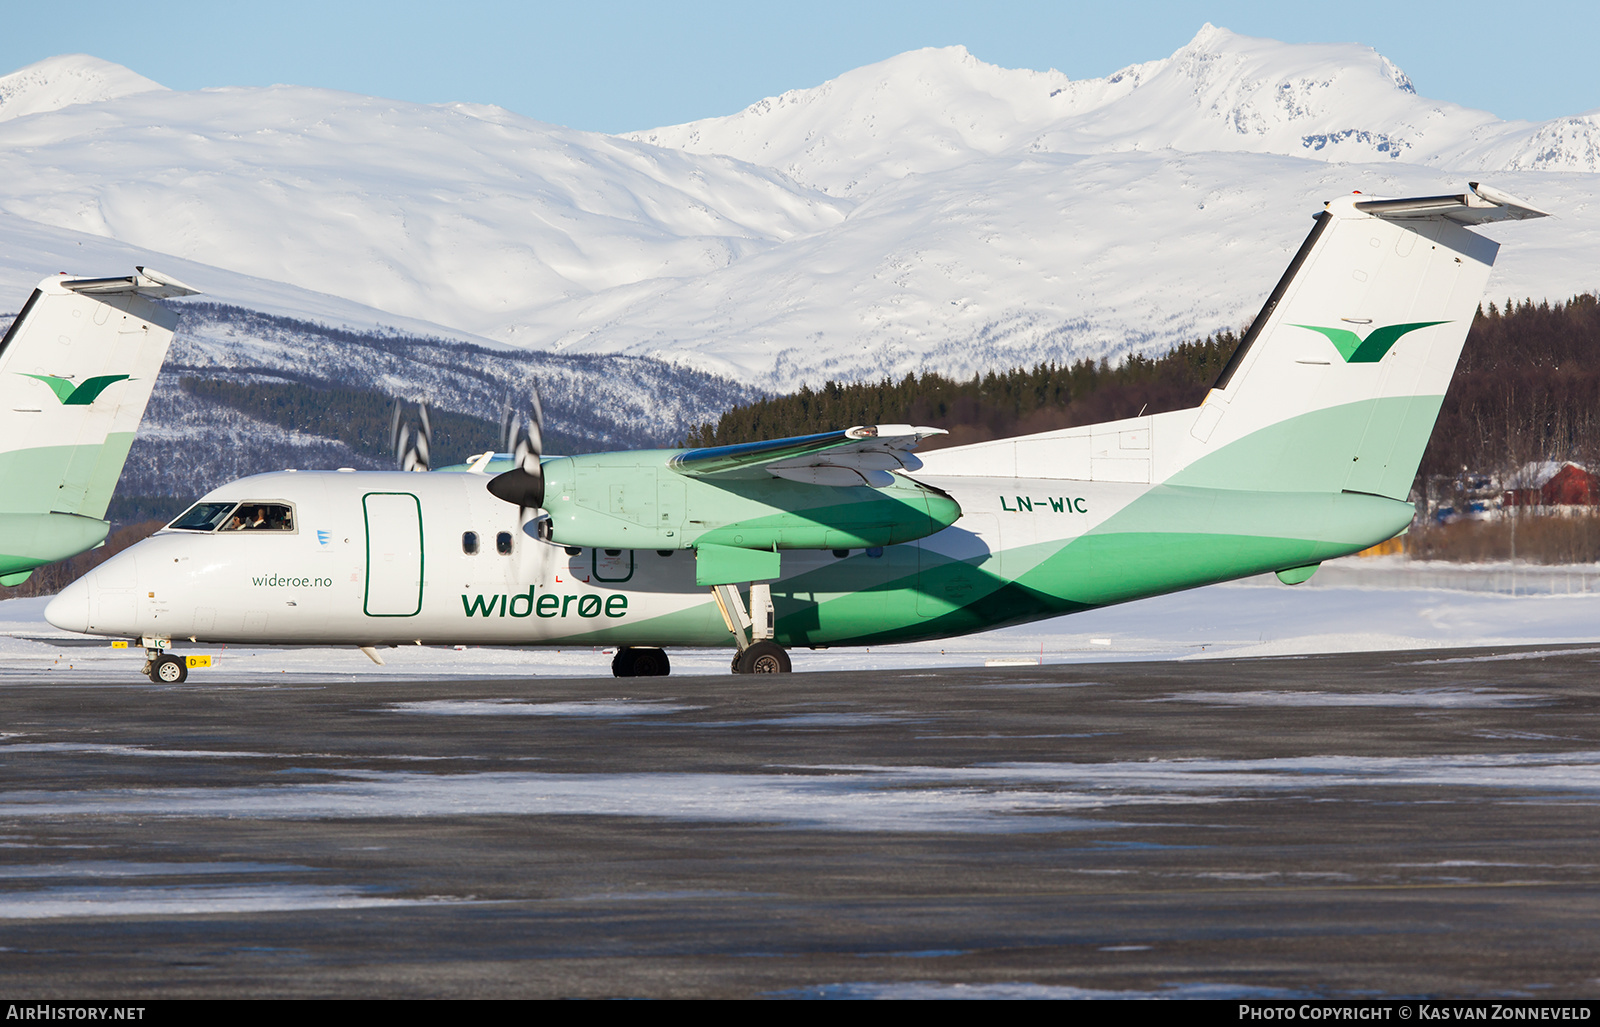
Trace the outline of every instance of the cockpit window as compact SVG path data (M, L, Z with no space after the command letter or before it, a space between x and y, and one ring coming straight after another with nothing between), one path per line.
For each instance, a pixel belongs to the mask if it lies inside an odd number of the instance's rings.
M214 530L226 520L227 516L234 508L236 504L230 503L198 503L167 526L171 529L210 531Z
M289 506L281 504L244 502L240 504L222 528L223 531L294 531L293 511Z
M170 524L168 528L203 532L270 531L295 532L294 510L291 506L280 503L246 501L242 503L199 503Z

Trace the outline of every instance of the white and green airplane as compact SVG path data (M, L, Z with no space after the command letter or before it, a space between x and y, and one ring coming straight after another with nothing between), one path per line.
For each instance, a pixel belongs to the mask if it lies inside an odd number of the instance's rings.
M74 278L63 275L43 279L0 341L0 527L0 585L20 585L38 567L71 557L101 544L110 528L103 518L168 349L178 315L154 300L195 294L195 290L152 270L138 268L132 276L116 278Z
M536 419L510 459L487 454L457 473L285 472L248 477L213 491L166 528L64 589L45 614L59 628L142 640L153 680L182 681L186 665L166 652L172 640L362 646L409 644L495 644L616 647L616 675L667 674L666 647L729 646L738 672L788 671L790 649L880 644L950 636L1060 615L1270 571L1290 584L1308 579L1321 561L1357 552L1407 529L1415 512L1407 497L1499 246L1468 226L1545 213L1484 185L1460 194L1392 200L1349 195L1330 201L1206 399L1196 408L929 452L919 460L910 449L938 428L880 425L745 445L540 458Z

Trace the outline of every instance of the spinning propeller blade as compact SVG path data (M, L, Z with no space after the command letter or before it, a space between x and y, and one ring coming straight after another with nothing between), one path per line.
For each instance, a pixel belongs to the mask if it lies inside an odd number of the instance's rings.
M431 426L426 403L418 405L418 424L414 427L409 419L403 417L404 401L397 401L391 425L391 445L395 453L398 466L403 471L427 472L430 468L431 440Z
M544 478L540 461L542 453L542 405L536 386L532 390L530 410L527 416L514 409L508 396L502 421L506 446L516 466L490 480L487 487L492 494L506 502L516 504L522 511L542 509L544 499Z

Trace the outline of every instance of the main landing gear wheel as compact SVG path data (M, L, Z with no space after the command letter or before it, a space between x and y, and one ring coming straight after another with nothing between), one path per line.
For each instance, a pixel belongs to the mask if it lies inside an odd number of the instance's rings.
M792 669L790 657L782 647L769 641L760 641L751 645L735 659L733 667L735 673L757 674L774 673L789 673Z
M187 674L186 661L180 658L169 656L163 656L151 661L148 674L152 682L158 684L177 684L185 681Z
M666 676L670 674L670 662L665 651L659 648L641 648L625 647L619 649L613 659L612 668L615 677L623 677Z

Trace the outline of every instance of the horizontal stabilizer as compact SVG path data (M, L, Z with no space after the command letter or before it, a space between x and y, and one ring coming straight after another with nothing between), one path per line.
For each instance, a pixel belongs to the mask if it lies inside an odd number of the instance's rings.
M893 483L893 470L917 470L922 464L910 451L922 438L945 433L943 429L905 425L867 425L831 432L735 445L688 450L674 456L668 466L681 474L696 477L734 479L756 479L777 477L808 484L841 487L868 485L881 489Z
M172 298L199 294L199 290L190 287L169 276L144 267L136 267L135 275L110 278L61 278L58 283L65 289L84 295L135 294L151 298Z
M1550 216L1547 212L1491 187L1473 182L1468 193L1423 197L1356 201L1353 206L1364 213L1387 219L1407 219L1443 217L1462 224L1478 224L1508 220L1522 220Z

